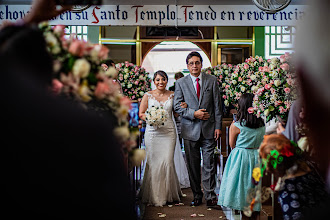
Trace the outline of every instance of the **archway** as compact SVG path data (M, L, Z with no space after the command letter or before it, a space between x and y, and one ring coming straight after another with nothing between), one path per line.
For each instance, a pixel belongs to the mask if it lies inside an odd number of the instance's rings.
M196 51L200 53L203 59L203 68L211 67L211 63L209 58L205 52L199 47L195 44L191 42L187 41L163 41L152 48L145 56L143 60L142 65L150 75L151 79L155 71L161 70L165 71L169 77L169 81L167 87L172 86L175 80L173 75L177 72L180 71L187 75L189 72L186 66L186 58L190 51ZM152 83L152 87L154 90L154 86Z

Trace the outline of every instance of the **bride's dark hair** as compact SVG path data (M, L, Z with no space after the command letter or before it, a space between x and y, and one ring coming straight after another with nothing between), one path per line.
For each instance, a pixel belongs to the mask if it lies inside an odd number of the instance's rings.
M157 76L158 75L159 75L164 78L168 81L168 75L166 74L167 73L161 70L159 70L155 72L153 78L153 80L154 82Z
M241 125L242 125L242 122L245 122L245 126L251 128L258 128L264 126L264 122L262 118L258 118L256 115L248 113L248 108L252 107L253 97L254 97L253 94L249 93L246 93L242 95L238 101L238 111L237 118Z

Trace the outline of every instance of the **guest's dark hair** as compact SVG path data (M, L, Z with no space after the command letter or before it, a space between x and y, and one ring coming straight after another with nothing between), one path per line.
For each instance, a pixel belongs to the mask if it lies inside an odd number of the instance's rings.
M196 51L193 51L189 53L186 59L186 64L188 64L189 60L190 59L194 56L196 56L200 58L201 63L203 63L203 60L200 54Z
M245 126L251 128L258 128L264 126L264 122L262 118L258 118L256 115L248 113L248 108L252 107L253 99L254 95L250 93L246 93L242 95L238 101L238 112L237 116L238 120L242 126L242 122L245 122Z
M161 71L163 70L158 70L158 71L154 73L153 80L154 82L157 76L158 75L159 75L164 78L168 81L168 77L166 73L167 72Z
M113 60L109 59L105 60L102 62L107 65L109 67L114 65L115 63Z
M177 79L184 77L184 74L181 72L176 72L174 76L176 80Z

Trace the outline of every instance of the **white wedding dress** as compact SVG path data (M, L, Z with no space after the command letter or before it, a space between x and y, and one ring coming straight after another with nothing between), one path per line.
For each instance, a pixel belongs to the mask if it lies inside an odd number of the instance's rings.
M147 93L148 97L148 109L152 106L162 106L167 112L170 117L168 119L163 126L157 128L147 125L145 133L146 159L146 164L141 187L139 194L143 203L156 206L162 206L169 202L179 202L182 195L181 187L182 185L186 185L183 187L189 187L189 181L188 174L184 159L182 155L180 144L176 144L178 139L173 114L173 94L164 102L157 101L150 93ZM181 186L178 177L179 176L182 182ZM176 164L179 169L176 172ZM175 157L176 162L173 161Z

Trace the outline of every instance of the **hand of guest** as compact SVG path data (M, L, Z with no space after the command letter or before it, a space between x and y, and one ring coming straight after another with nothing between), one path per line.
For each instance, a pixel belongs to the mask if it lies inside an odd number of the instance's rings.
M143 124L142 120L139 120L138 128L141 129L142 127L142 122Z
M208 120L210 117L209 113L205 110L207 109L200 109L194 112L194 117L199 119L202 120Z
M188 107L187 103L183 102L181 102L180 105L181 108L187 108Z
M72 5L67 5L63 6L59 9L56 8L56 5L55 0L34 0L31 9L30 13L27 14L24 18L25 23L29 24L33 24L33 23L37 24L44 21L47 21L67 11L72 9Z
M214 134L215 141L217 141L222 133L220 129L215 129Z
M285 130L284 126L280 123L277 123L277 134L280 134L285 131Z
M299 117L302 119L306 118L305 117L305 110L302 106L300 113L299 111Z

